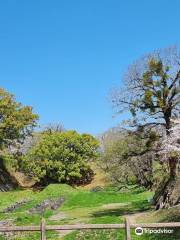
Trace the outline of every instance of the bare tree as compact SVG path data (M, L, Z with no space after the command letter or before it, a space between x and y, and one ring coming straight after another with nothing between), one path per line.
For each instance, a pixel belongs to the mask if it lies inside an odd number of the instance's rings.
M60 123L56 123L52 124L52 123L48 125L44 128L44 132L50 132L48 133L59 132L64 132L65 130L64 126Z
M132 119L128 121L129 125L136 128L139 127L148 127L161 126L166 130L166 135L170 135L171 123L171 119L177 118L180 112L180 51L178 47L175 46L158 50L146 55L132 64L128 69L124 77L124 89L115 89L112 94L112 101L114 106L119 114L125 111L130 111L132 115ZM167 162L169 167L169 178L173 181L176 177L177 162L173 158L169 157Z
M108 131L101 136L100 140L102 148L102 151L100 159L100 166L109 176L112 181L117 184L126 185L130 183L135 183L141 186L148 188L148 189L152 187L152 179L153 175L152 170L152 161L153 155L149 156L149 149L150 145L151 137L149 133L139 132L134 132L121 129L121 130L117 128L116 131ZM146 133L150 137L144 137Z

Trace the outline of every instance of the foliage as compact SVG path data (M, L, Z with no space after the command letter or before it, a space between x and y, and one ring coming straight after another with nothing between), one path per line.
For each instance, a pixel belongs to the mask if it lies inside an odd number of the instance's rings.
M170 48L159 50L145 56L130 66L125 76L125 89L115 92L112 100L114 104L117 107L119 114L127 110L132 113L132 121L129 122L129 126L135 127L136 129L140 128L147 129L147 127L155 129L160 138L164 129L166 135L170 135L172 124L172 119L176 119L178 117L180 110L180 50L176 47L170 47ZM168 167L168 172L169 178L172 182L168 180L162 193L161 191L162 196L157 195L160 202L162 203L157 203L158 206L168 207L170 202L172 205L171 196L174 184L172 184L177 176L177 170L178 161L176 157L168 156L166 163ZM161 126L159 134L158 132L158 126Z
M168 161L166 160L172 160L168 162L170 163L172 167L169 169L172 171L171 176L177 176L177 171L179 166L180 154L180 119L176 119L172 121L172 126L169 132L169 134L164 136L161 144L160 153L161 157L161 161L166 162Z
M33 113L31 106L24 106L20 103L16 101L13 95L4 90L4 89L0 88L0 190L7 190L18 184L14 177L10 175L7 169L6 163L8 162L8 165L15 165L16 163L15 159L16 159L18 153L18 149L21 143L23 142L25 138L31 134L33 129L36 125L36 120L38 119L38 115Z
M173 125L171 129L170 130L169 134L164 136L164 138L162 142L161 151L162 155L168 154L170 158L173 155L179 157L180 153L180 119L177 119L173 121ZM166 158L167 160L167 157Z
M31 133L33 129L36 125L36 120L38 119L38 115L32 113L32 107L28 106L22 106L22 104L16 101L13 95L9 94L8 92L1 88L0 91L0 145L1 151L4 147L8 147L13 145L18 142L22 142L25 137Z
M74 131L68 131L64 132L44 132L41 137L38 143L28 151L26 155L22 157L21 167L22 167L24 171L34 177L35 180L42 184L47 184L51 182L59 182L72 184L83 184L87 183L91 181L93 177L93 172L90 167L90 161L97 157L98 141L92 136L88 134L79 134Z
M179 62L180 58L180 50L176 47L172 47L166 49L158 50L145 56L130 66L125 76L125 89L115 90L112 96L112 100L114 105L118 110L120 112L127 110L131 112L133 117L133 122L131 123L135 126L144 125L160 125L164 126L168 130L171 125L170 120L172 117L176 117L180 110L180 66Z
M102 150L103 149L98 162L100 167L107 173L111 181L116 184L129 184L133 178L133 174L129 166L128 165L128 161L126 160L124 156L128 153L127 137L121 135L121 137L117 138L117 134L113 137L112 133L110 133L111 137L107 132L101 139Z
M135 132L129 131L125 131L116 132L114 138L112 132L110 132L110 137L108 133L101 137L101 142L103 150L100 159L100 165L104 170L104 171L109 173L111 180L119 184L125 184L123 185L135 183L141 186L149 188L152 186L153 177L152 166L153 157L153 153L151 153L151 158L149 152L151 148L152 151L153 144L156 137L155 133L152 131L148 131L144 132L139 130Z

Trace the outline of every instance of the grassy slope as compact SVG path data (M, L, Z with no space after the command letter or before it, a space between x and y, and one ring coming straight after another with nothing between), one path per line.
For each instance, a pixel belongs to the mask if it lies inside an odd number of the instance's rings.
M127 215L148 210L147 217L150 222L154 220L153 213L149 209L148 199L153 195L149 192L143 192L133 188L130 192L119 193L110 188L100 192L91 192L85 189L74 189L66 185L49 185L47 188L40 192L34 192L30 190L22 190L4 193L0 193L0 211L18 201L23 199L27 199L30 201L12 213L0 213L0 220L11 219L12 223L17 225L34 224L39 224L42 216L35 214L27 214L27 210L46 199L51 198L56 198L62 196L64 196L66 200L62 207L56 211L46 210L43 215L50 224L80 223L119 223L123 222L124 215ZM81 239L114 240L124 236L124 231L89 231L85 232L73 232L63 238L66 240ZM32 240L39 239L39 234L31 234L28 236L17 236L16 239L21 240L30 239ZM64 219L55 219L57 221L49 220L49 217L58 213L61 212L67 217ZM60 239L56 233L48 232L48 239L55 240ZM133 233L133 239L151 239L149 238L137 238ZM157 222L159 218L161 221L164 219L156 217ZM138 219L139 222L142 222L142 219ZM153 239L159 239L158 237Z

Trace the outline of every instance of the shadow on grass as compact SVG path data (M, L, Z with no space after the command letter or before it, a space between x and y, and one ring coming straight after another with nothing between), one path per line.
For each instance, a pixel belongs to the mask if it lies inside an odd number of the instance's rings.
M125 215L134 214L140 212L142 212L150 210L151 208L150 203L149 205L148 201L140 201L136 202L133 202L130 204L129 205L120 207L121 208L108 209L97 211L92 214L94 218L95 217L112 216L121 216Z
M169 214L168 216L164 217L162 221L165 222L180 222L180 211L176 211L178 212L174 212L173 214Z

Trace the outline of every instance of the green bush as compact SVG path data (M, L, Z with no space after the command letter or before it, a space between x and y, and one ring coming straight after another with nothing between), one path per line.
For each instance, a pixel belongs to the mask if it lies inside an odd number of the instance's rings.
M94 174L90 167L90 161L97 157L98 141L92 136L88 134L79 134L74 131L68 131L64 132L43 133L39 142L35 146L30 149L24 157L22 157L21 164L21 168L27 173L33 177L39 184L46 185L52 182L67 183L71 185L85 184L89 182L93 179Z

